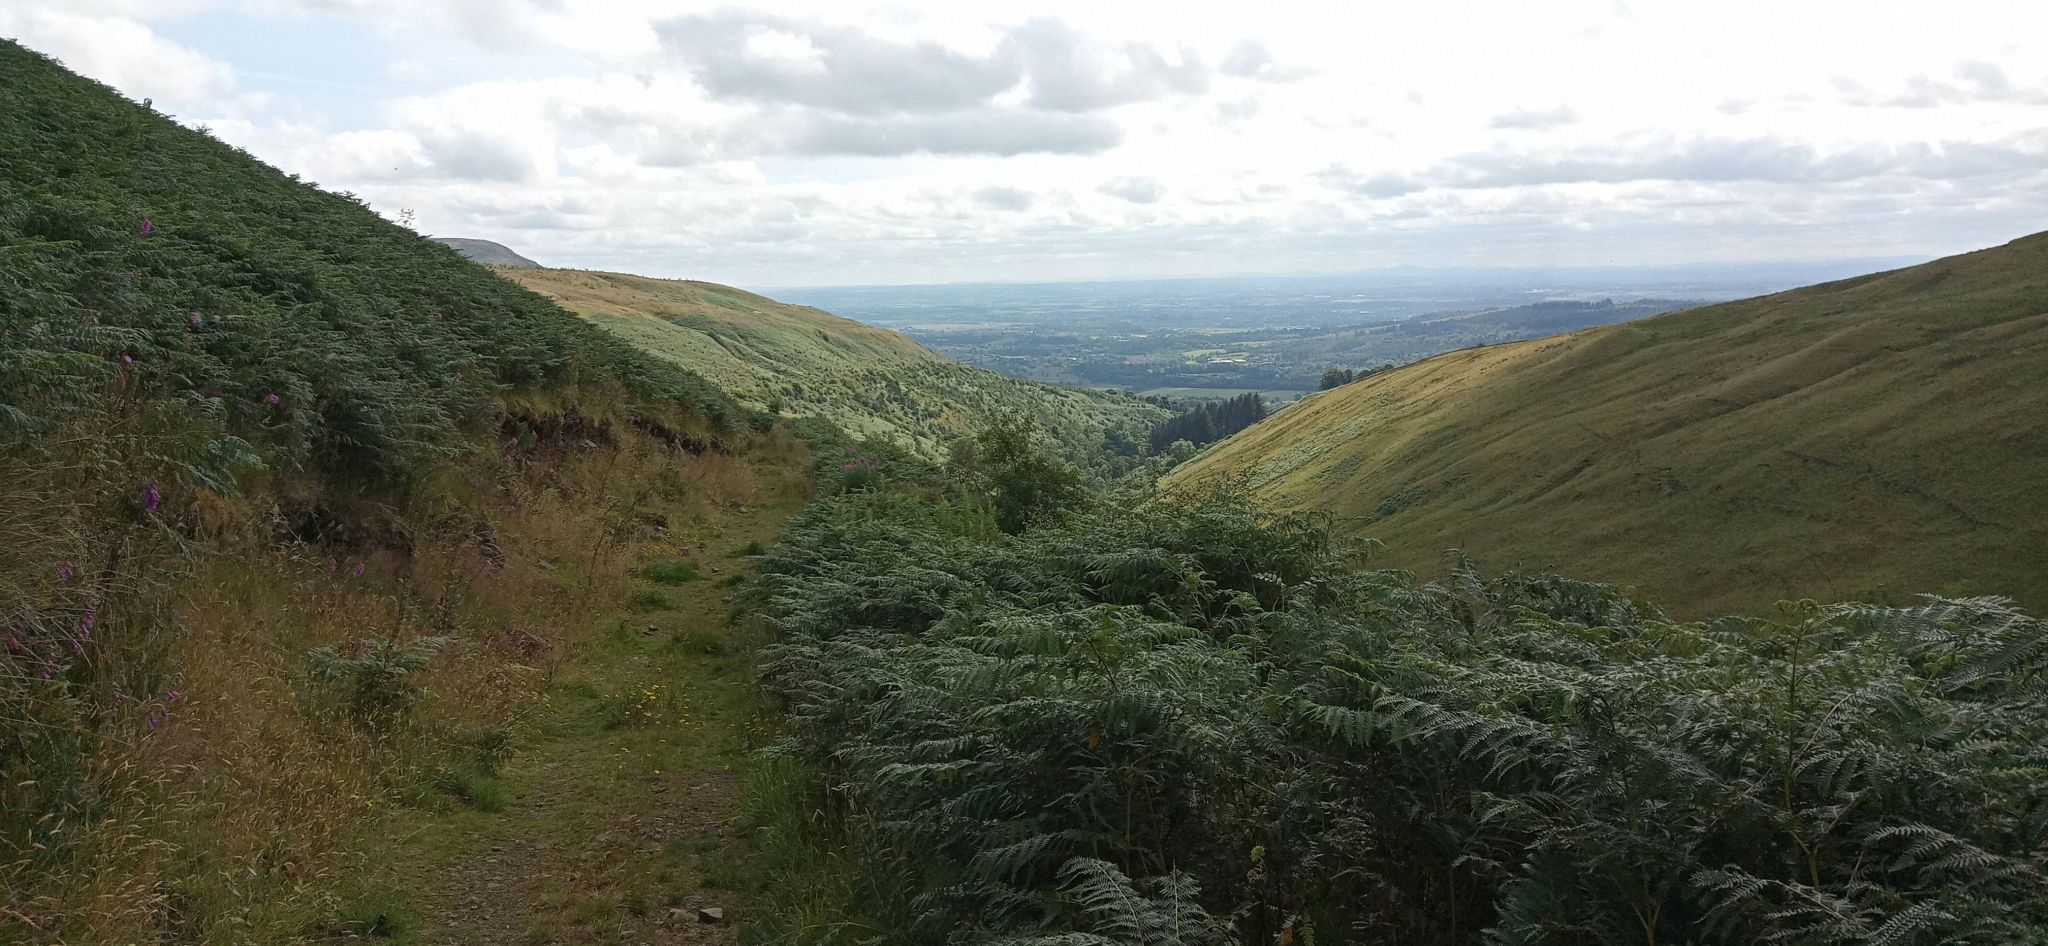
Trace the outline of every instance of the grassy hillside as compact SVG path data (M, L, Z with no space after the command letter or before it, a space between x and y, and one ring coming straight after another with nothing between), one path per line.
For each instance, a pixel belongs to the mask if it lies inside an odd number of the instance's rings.
M1325 510L1345 518L1344 529L1383 540L1392 563L1432 569L1442 549L1462 548L1493 568L1557 568L1577 575L1637 585L1685 613L1754 608L1784 597L1844 598L1943 588L2009 595L2038 608L2048 599L2048 385L2048 233L1995 248L1894 271L1536 341L1454 352L1312 397L1213 449L1174 475L1173 486L1242 475L1259 499L1275 508Z
M647 407L661 403L723 419L723 397L702 379L639 352L436 244L382 220L349 196L321 193L230 147L138 107L14 44L0 44L0 286L0 323L8 340L0 354L0 436L21 443L62 430L73 419L113 403L148 404L146 431L180 440L156 445L164 477L224 487L236 468L306 469L338 476L369 472L401 476L461 448L478 428L496 422L501 394L574 386L617 389Z
M1029 414L1057 441L1078 451L1095 451L1107 430L1118 430L1137 441L1168 412L1135 398L1023 381L957 364L900 335L806 307L782 304L755 294L715 284L586 271L507 269L502 275L550 298L648 351L713 381L747 405L793 416L819 417L855 434L897 436L928 455L938 455L941 443L968 432L999 411Z
M10 43L0 43L0 622L0 943L310 942L389 932L386 910L354 907L378 853L424 821L490 813L507 802L498 767L531 739L525 724L558 688L594 676L593 663L629 661L614 639L662 600L632 572L644 563L681 575L740 510L801 499L808 461L783 430L761 432L711 385L337 195L322 192Z

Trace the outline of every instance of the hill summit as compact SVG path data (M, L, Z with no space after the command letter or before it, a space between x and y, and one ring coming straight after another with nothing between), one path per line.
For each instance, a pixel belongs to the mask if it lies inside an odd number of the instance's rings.
M1239 476L1271 508L1329 511L1344 519L1346 530L1383 540L1391 564L1427 567L1447 548L1464 549L1492 568L1546 568L1639 586L1686 612L1757 608L1781 598L1877 597L1937 588L2012 596L2033 607L2048 603L2048 476L2048 242L2044 233L2001 246L1902 269L1545 339L1449 353L1312 397L1217 447L1176 473L1175 486Z
M470 260L488 265L516 268L538 268L541 264L523 256L503 245L489 240L449 237L429 237L434 241L450 247Z

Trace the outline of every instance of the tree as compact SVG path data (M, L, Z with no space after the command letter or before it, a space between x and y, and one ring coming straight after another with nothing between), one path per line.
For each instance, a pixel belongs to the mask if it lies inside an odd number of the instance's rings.
M953 469L993 504L998 527L1013 535L1084 503L1088 495L1081 471L1036 444L1037 424L1028 417L1013 414L998 417L972 440L971 447L953 452Z

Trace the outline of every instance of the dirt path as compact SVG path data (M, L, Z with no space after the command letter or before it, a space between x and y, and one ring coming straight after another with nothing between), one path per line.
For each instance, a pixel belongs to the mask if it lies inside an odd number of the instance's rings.
M758 724L746 667L747 648L726 621L731 579L747 570L742 553L753 543L768 544L799 507L795 502L731 511L688 557L701 576L672 584L649 582L636 602L622 603L614 630L574 664L527 725L501 772L511 796L499 811L464 810L420 816L398 826L389 871L419 914L395 942L461 946L520 944L724 944L737 942L738 911L730 901L745 841L736 835L740 773Z

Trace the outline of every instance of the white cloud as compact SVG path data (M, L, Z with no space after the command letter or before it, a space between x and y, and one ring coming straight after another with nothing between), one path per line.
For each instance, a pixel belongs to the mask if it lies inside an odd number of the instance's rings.
M71 4L41 6L0 6L0 37L12 37L65 63L69 68L104 82L134 99L202 100L225 93L235 85L232 67L160 37L146 25L125 15L79 13Z
M972 4L878 0L517 0L11 0L0 7L0 30L325 186L354 191L388 212L414 207L427 230L496 239L551 262L768 284L1326 270L1398 263L1598 263L1939 253L2013 238L2048 216L2048 9L1993 0L1958 0L1938 18L1842 0L1792 5L1760 0L1619 7L1605 0L1528 4L1474 0L1403 6L1189 3L1162 17L1155 6L1080 0L1001 0ZM379 57L352 75L290 74L240 58L272 25L308 22L374 39L351 44ZM281 30L278 44L321 33Z

